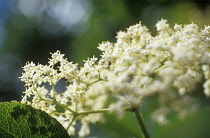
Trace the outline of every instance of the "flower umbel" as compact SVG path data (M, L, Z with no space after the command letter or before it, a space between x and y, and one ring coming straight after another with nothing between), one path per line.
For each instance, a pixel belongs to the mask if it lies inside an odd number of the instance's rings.
M185 115L186 111L195 111L195 106L191 106L194 101L189 94L194 92L199 85L203 84L203 92L208 98L210 95L210 32L209 26L205 26L205 28L200 30L196 24L180 25L175 24L174 28L170 28L166 20L161 20L156 25L158 32L156 36L152 36L147 28L140 23L130 27L125 31L118 32L116 43L102 42L98 47L102 52L101 58L93 57L86 60L83 67L79 69L77 65L67 61L63 54L58 51L52 54L47 65L36 64L32 62L28 62L23 68L24 73L20 78L25 84L26 89L22 102L45 111L62 123L72 136L75 132L76 119L82 124L81 130L78 134L81 136L89 135L90 131L88 125L90 123L94 123L98 121L104 121L103 114L105 112L116 113L123 117L124 111L132 111L139 108L142 101L147 97L155 94L158 95L160 106L151 117L158 122L163 124L167 123L167 114L171 109L177 112L181 116ZM63 92L57 92L55 86L61 80L65 80L67 84L67 89ZM57 110L59 107L64 109L63 112ZM50 89L45 85L51 85ZM183 104L186 106L182 109Z

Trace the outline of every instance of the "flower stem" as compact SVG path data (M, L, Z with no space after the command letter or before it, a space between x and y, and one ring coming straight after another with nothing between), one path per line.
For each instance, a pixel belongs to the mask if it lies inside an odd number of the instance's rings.
M73 117L71 121L66 129L68 132L68 130L74 121L76 120L77 116L73 116Z
M106 113L110 111L110 109L109 108L105 108L105 109L94 110L90 111L87 111L77 112L73 114L81 115L85 115L99 113ZM130 111L129 112L133 111L132 108L126 107L128 108L123 109L126 111Z
M149 134L144 123L143 118L141 114L139 109L138 108L134 110L133 109L134 114L137 119L138 123L139 124L144 136L144 138L150 138Z
M77 113L77 115L85 115L97 113L104 113L109 111L109 109L98 109L100 110L87 111Z

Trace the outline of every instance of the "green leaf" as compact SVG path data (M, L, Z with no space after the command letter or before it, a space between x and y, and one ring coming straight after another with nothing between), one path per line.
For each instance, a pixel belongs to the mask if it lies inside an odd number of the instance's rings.
M0 103L0 137L3 138L35 138L39 137L44 138L61 138L59 137L66 138L70 138L70 137L67 132L61 124L55 119L51 117L46 113L45 112L31 107L31 106L17 102L13 101L14 102L6 102Z

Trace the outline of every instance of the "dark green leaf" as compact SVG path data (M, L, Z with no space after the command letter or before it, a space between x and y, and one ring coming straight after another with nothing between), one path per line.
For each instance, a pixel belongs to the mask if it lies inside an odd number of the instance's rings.
M16 102L12 101L14 102L8 102L0 103L0 137L3 138L35 138L39 137L44 138L61 138L59 137L66 138L70 138L70 137L67 132L61 124L55 119L51 117L46 113L43 111L36 109L35 109L28 105L23 104Z

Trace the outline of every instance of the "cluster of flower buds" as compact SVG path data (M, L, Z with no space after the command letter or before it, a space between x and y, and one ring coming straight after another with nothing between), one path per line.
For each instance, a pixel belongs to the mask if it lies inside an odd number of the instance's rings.
M83 67L78 68L77 64L70 63L59 51L52 53L48 65L35 64L29 61L23 68L23 73L20 78L25 84L26 89L23 97L22 102L30 105L34 107L45 111L60 121L70 134L74 134L76 121L82 124L78 134L84 136L90 133L88 124L104 120L103 112L117 113L119 116L123 116L125 109L132 108L139 108L142 100L151 95L157 95L160 106L152 115L153 119L160 123L165 124L167 120L166 116L171 108L181 116L183 116L190 111L194 111L196 106L193 104L194 100L189 96L189 93L198 92L205 94L207 97L210 96L210 25L200 30L196 24L176 25L171 29L167 23L167 20L162 19L156 24L157 30L157 36L152 36L147 27L140 23L129 27L126 31L118 31L116 43L102 42L98 47L102 52L100 59L94 56L86 60ZM60 81L66 81L66 86L65 91L58 92L57 85ZM201 91L195 91L201 84L203 88Z

